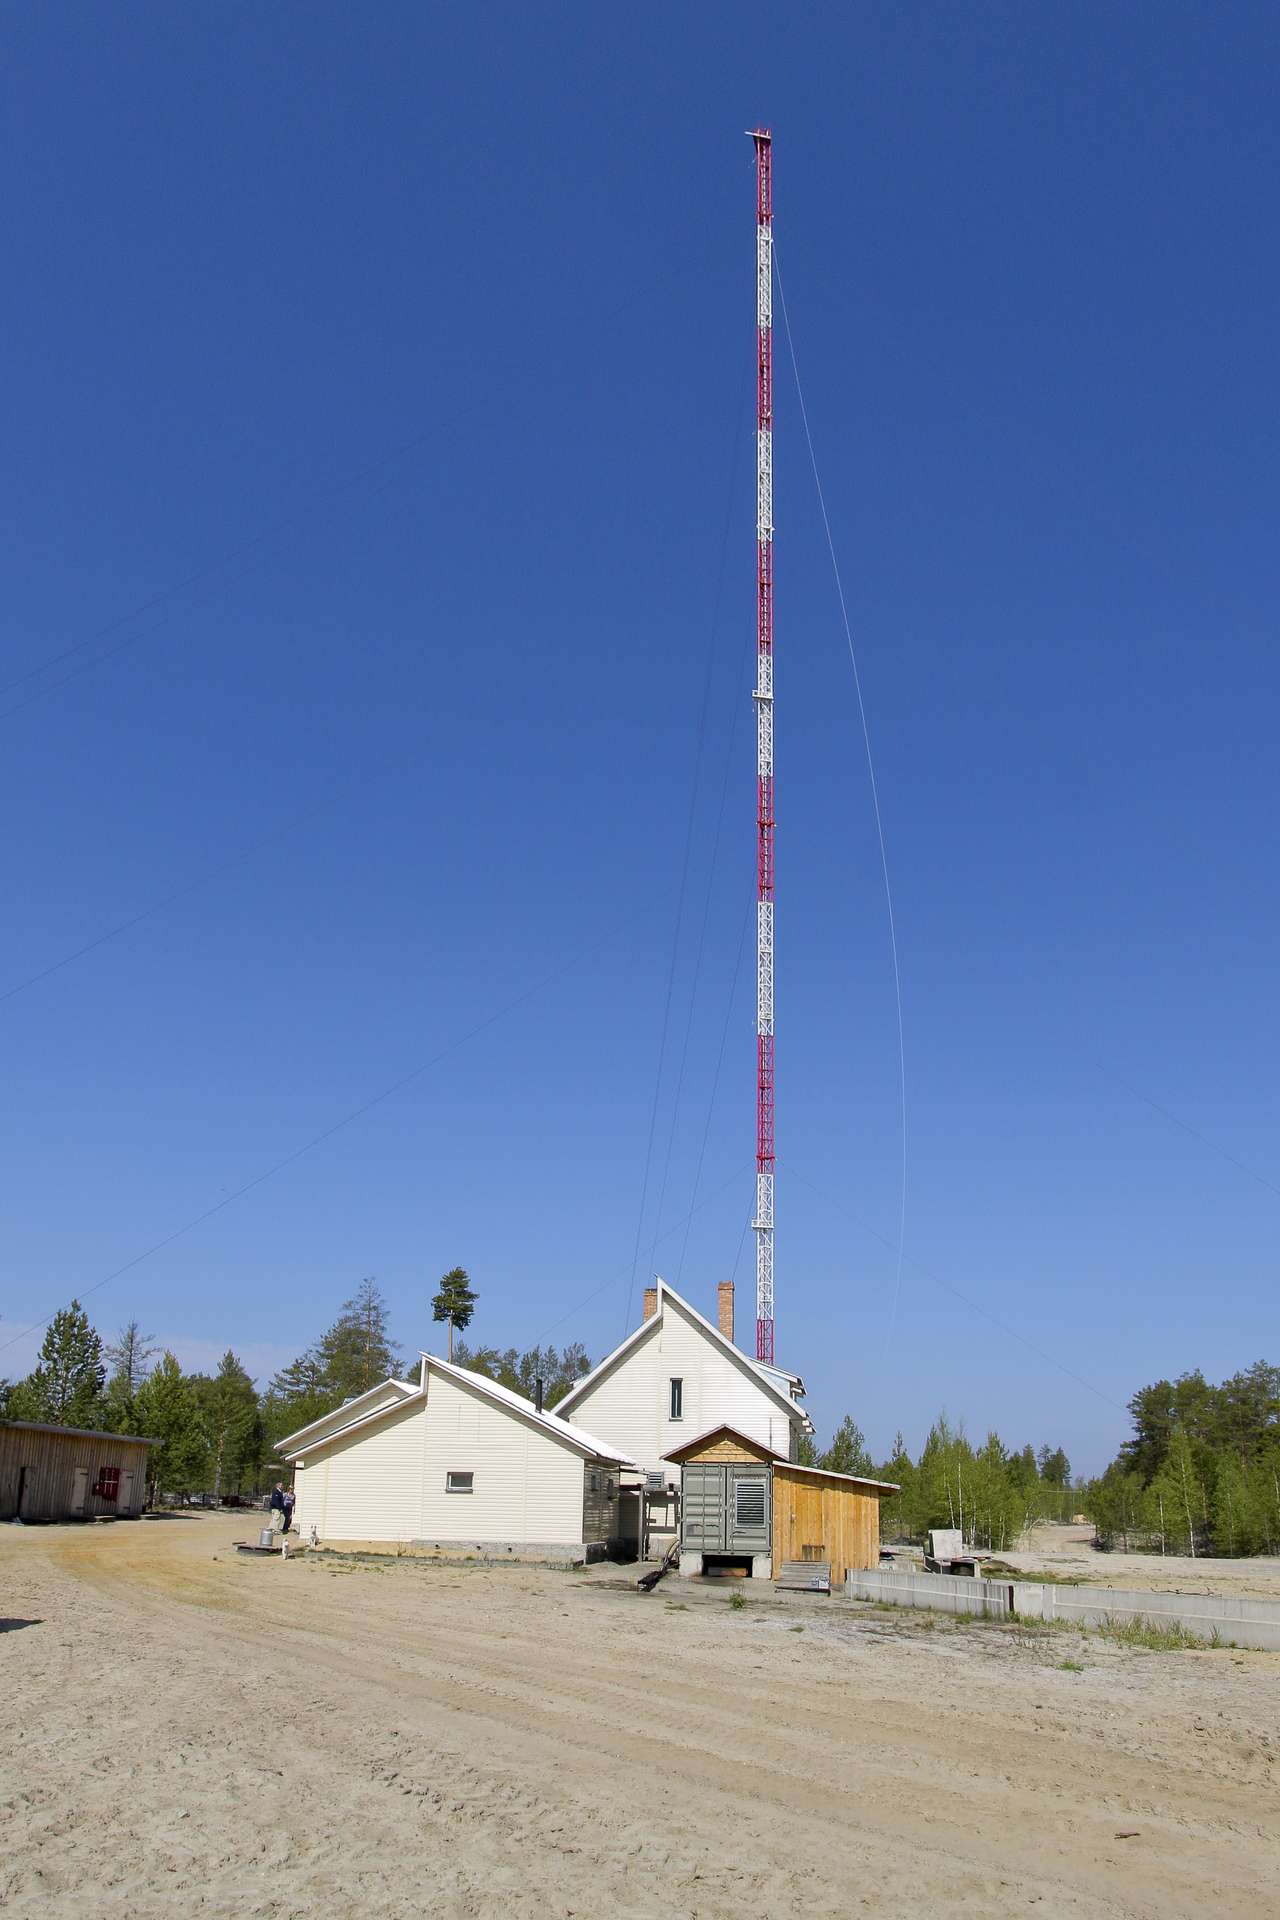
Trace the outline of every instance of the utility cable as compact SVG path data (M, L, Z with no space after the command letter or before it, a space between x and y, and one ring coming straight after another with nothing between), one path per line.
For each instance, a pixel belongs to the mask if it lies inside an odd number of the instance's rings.
M336 803L338 796L329 793L323 800L152 903L130 918L121 922L36 972L0 992L1 1005L137 926L227 873L245 864L258 853L305 825Z
M539 1345L605 1291L619 1285L628 1277L630 1269L624 1268L604 1281L539 1335L535 1344ZM693 1213L708 1205L729 1187L741 1178L753 1162L745 1161L702 1200L695 1203L687 1215L676 1221L654 1242L655 1246L676 1233L687 1224Z
M901 1158L899 1231L893 1299L881 1365L887 1357L896 1324L903 1273L908 1176L908 1123L903 1008L896 922L883 823L864 696L843 585L809 423L787 307L776 243L773 258L789 353L822 521L825 533L854 680L863 737L879 847L891 947L897 1022L901 1133Z
M646 1214L654 1148L680 940L684 914L691 852L706 733L715 635L713 630L708 642L708 669L704 684L702 706L698 724L693 776L680 872L675 923L665 994L653 1098L651 1106L630 1284L628 1288L623 1335L629 1324ZM734 462L737 457L737 445L735 441Z
M934 1285L950 1294L1023 1346L1047 1365L1060 1372L1110 1407L1124 1414L1129 1410L1059 1360L1039 1347L1022 1333L911 1256L906 1256L913 1268ZM786 1171L807 1186L821 1199L891 1251L895 1244L847 1206L823 1190L791 1163L786 1163Z
M656 1246L668 1186L708 927L723 828L739 711L742 702L735 700L713 841L676 1082L663 1174L654 1218ZM711 634L703 696L703 728L709 706L716 645L720 629L729 541L740 461L742 438L751 366L744 365L744 382L739 406L711 626ZM699 779L695 779L694 806L696 810ZM698 776L702 769L699 755Z
M702 1173L726 1050L728 1034L745 950L747 928L754 917L754 901L749 898L743 917L731 985L726 1005L713 1081L695 1171L691 1209L685 1218L685 1232L677 1268L676 1287L680 1286L688 1245L692 1219L696 1210Z
M300 509L276 519L253 535L206 562L33 667L0 684L0 696L25 685L167 603L265 548L271 540L304 524L317 507L344 497L366 480L400 464L426 444L456 427L489 402L487 391L443 423L437 421L395 447L351 469ZM0 711L0 720L7 719L123 652L143 636L132 632L61 676ZM650 281L592 325L597 333L641 302L653 299L654 282ZM528 363L523 356L507 363L508 372L517 372ZM660 285L683 274L683 267L659 278Z
M1173 1112L1097 1061L1099 1071L1134 1098L1151 1108L1172 1124L1233 1166L1239 1171L1280 1198L1280 1186L1242 1161Z
M416 1081L451 1054L513 1012L595 952L631 921L629 915L540 979L432 1054L429 1058L404 1073L287 1154L91 1285L76 1291L76 1298L84 1299L144 1263L292 1165L332 1137ZM0 1352L48 1326L56 1311L0 1344Z

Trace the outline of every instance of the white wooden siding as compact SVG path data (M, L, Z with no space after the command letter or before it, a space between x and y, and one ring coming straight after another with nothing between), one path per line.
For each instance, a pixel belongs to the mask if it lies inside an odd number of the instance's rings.
M414 1399L401 1412L391 1412L369 1426L308 1451L300 1468L295 1467L295 1522L304 1534L314 1524L322 1538L337 1540L398 1541L416 1538L420 1498L425 1411L422 1401Z
M447 1376L430 1372L427 1399L427 1443L424 1451L419 1524L415 1537L434 1542L577 1544L583 1539L583 1462L581 1454ZM469 1495L446 1493L446 1474L454 1470L474 1474L474 1491Z
M387 1542L419 1540L474 1545L578 1545L583 1541L584 1473L583 1455L494 1402L439 1373L429 1372L427 1394L351 1433L310 1447L295 1464L296 1524L304 1536L314 1525L321 1540ZM470 1495L446 1493L447 1473L472 1472L475 1490Z
M731 1360L669 1294L664 1294L662 1312L650 1333L635 1344L616 1366L573 1401L571 1417L649 1471L663 1468L669 1452L722 1422L790 1457L793 1422L744 1363ZM683 1379L683 1417L677 1421L670 1420L670 1378Z

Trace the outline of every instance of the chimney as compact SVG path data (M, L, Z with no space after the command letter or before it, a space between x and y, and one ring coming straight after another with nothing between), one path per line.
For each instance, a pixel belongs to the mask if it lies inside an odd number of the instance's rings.
M538 1413L542 1413L544 1409L544 1378L540 1376L535 1376L535 1408Z
M644 1322L653 1317L657 1310L657 1287L645 1287L643 1295L643 1316Z
M718 1288L718 1319L719 1329L726 1339L732 1343L734 1339L734 1281L720 1281Z

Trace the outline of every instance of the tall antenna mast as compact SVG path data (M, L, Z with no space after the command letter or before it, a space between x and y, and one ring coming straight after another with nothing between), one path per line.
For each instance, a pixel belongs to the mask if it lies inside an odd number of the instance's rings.
M756 302L758 342L757 425L757 679L753 697L757 714L757 881L757 1121L755 1230L756 1234L757 1360L774 1363L774 798L773 699L772 246L771 132L764 128L752 132L756 152L757 204Z

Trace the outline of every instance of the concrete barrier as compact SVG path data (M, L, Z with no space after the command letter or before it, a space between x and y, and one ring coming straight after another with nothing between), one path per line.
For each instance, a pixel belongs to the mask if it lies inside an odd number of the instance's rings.
M1006 1619L1012 1612L1012 1583L1005 1581L989 1581L972 1577L908 1572L894 1569L890 1570L848 1570L846 1577L846 1593L849 1597L888 1604L942 1611L954 1614L973 1614Z
M1037 1583L1014 1582L1014 1608L1019 1616L1095 1627L1141 1620L1160 1627L1178 1626L1207 1643L1216 1641L1259 1650L1280 1650L1280 1605L1238 1597Z
M863 1601L998 1618L1019 1617L1094 1627L1140 1620L1159 1627L1178 1626L1206 1644L1233 1644L1242 1648L1280 1651L1280 1604L1231 1596L1172 1593L903 1572L894 1569L847 1572L846 1596Z

